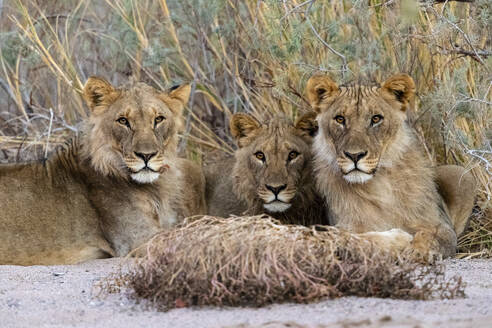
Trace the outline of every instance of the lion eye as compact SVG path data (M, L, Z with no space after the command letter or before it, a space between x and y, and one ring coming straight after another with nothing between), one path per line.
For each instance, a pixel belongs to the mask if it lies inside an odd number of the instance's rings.
M345 117L340 115L336 115L338 116L334 116L336 117L334 118L337 123L343 125L345 124Z
M264 162L265 162L266 158L265 160L265 156L263 152L259 151L254 154L256 158Z
M299 153L296 151L291 151L288 156L288 160L290 161L298 157Z
M371 119L371 124L374 125L379 123L384 119L382 115L374 115Z
M129 126L129 124L128 120L124 117L121 117L117 119L117 122L123 125L128 126Z
M161 122L165 120L165 117L163 116L157 116L155 119L155 124L161 123Z

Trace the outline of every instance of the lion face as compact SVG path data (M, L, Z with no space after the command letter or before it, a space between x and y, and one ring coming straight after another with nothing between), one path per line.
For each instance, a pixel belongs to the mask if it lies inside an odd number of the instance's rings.
M239 148L236 152L236 163L234 169L234 177L241 193L240 197L249 201L253 199L269 212L284 212L290 208L295 198L299 194L306 179L307 166L311 158L310 145L310 140L316 128L314 124L315 113L311 113L304 116L294 125L290 120L280 117L261 123L251 116L246 114L234 114L230 121L231 132L237 143Z
M188 99L190 91L190 85L183 85L167 93L160 92L143 83L138 83L127 89L115 89L107 81L92 77L87 82L84 88L84 95L91 109L89 140L89 154L92 166L97 170L105 175L121 176L142 184L154 182L161 174L170 168L176 155L177 135L182 126L181 117L181 112Z
M378 169L392 166L392 160L401 156L411 139L408 134L407 129L402 129L406 118L406 110L413 98L415 91L415 86L413 81L408 75L398 74L385 81L381 87L359 85L347 87L338 87L332 80L325 76L314 76L308 81L307 94L312 106L319 114L317 118L320 130L314 144L317 158L337 172L349 183L365 183L373 178L377 173Z

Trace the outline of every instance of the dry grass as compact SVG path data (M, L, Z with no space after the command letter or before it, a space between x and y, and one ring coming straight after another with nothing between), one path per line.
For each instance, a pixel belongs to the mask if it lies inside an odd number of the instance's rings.
M438 4L431 1L343 0L339 1L263 0L113 0L101 1L79 0L3 0L0 6L0 161L21 160L44 156L63 137L77 132L77 124L88 115L79 91L88 76L96 74L107 78L117 85L124 83L130 76L164 89L176 83L192 81L194 91L187 114L187 121L180 148L186 156L200 161L204 152L214 148L229 153L233 150L226 123L231 113L246 111L263 118L279 111L294 117L308 108L303 89L309 75L323 71L343 83L362 77L380 81L397 70L412 75L418 85L417 110L411 117L429 157L436 164L459 164L471 170L479 184L477 202L478 210L471 228L481 226L462 239L460 251L465 255L485 256L486 252L476 252L477 247L492 244L490 225L492 200L492 79L492 57L490 23L492 12L489 0L476 0L467 3L448 1Z
M219 306L262 306L273 303L289 302L306 303L323 299L350 295L414 299L452 298L464 296L464 285L459 277L445 278L441 266L427 267L400 259L396 261L394 257L375 249L366 241L332 227L309 227L290 225L282 225L273 219L263 216L231 218L226 219L207 216L189 221L176 229L160 233L147 245L146 256L127 272L112 278L103 288L107 291L113 292L127 286L135 297L150 300L156 307L163 310L179 307L214 305Z
M492 257L492 209L487 209L488 213L481 213L482 210L477 207L471 218L469 227L464 235L459 240L460 249L466 252L458 253L458 257L465 257L469 258L474 257L485 257L489 258Z

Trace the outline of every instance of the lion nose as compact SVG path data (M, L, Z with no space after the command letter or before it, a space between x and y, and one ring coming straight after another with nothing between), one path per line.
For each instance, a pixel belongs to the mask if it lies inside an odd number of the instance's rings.
M146 165L150 159L156 155L156 153L145 153L135 152L135 155L140 158L142 158Z
M272 191L272 192L275 196L279 196L278 195L282 190L286 189L286 185L285 184L283 185L277 186L265 185L265 186L268 190Z
M344 152L345 156L351 159L354 163L355 164L357 164L357 162L367 155L367 151L363 152L352 153L348 152Z

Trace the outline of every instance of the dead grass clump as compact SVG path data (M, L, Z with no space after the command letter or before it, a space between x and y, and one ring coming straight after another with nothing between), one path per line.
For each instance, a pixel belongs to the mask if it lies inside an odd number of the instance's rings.
M333 227L311 227L284 225L266 216L242 217L225 219L206 216L186 223L176 229L162 232L148 244L146 254L129 272L118 275L103 289L110 293L115 285L128 287L135 297L149 300L162 310L180 307L212 305L219 306L262 306L273 303L289 302L308 303L327 297L354 296L413 299L452 298L464 295L462 279L457 277L446 280L441 266L427 267L399 259L398 263L387 254L375 251L369 243L351 234L340 231Z
M488 258L492 258L492 208L488 208L483 210L476 206L470 219L469 227L459 239L457 257L462 258L470 258L475 257Z

